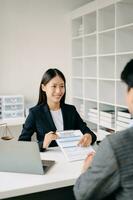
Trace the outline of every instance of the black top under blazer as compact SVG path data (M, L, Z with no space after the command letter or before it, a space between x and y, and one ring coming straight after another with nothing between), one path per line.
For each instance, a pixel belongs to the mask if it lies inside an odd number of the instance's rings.
M37 105L30 109L29 114L26 120L21 134L19 137L19 141L31 141L31 137L35 132L36 134L36 136L39 143L40 151L42 148L42 146L45 134L51 131L55 131L57 130L50 112L49 108L47 104L39 104L41 105ZM62 114L63 118L63 124L64 130L76 130L80 129L83 134L88 133L90 133L92 137L92 145L96 140L96 135L88 128L86 124L81 118L76 109L73 105L63 104L61 107ZM50 145L51 147L53 146L57 146L57 145L56 141L52 141Z

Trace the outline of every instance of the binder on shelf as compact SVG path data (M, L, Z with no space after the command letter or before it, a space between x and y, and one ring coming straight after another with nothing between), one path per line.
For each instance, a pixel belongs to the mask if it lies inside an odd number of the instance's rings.
M100 125L107 128L114 129L115 129L115 125L116 124L112 123L106 121L100 120Z
M105 121L109 123L113 123L111 124L115 123L115 117L114 116L110 117L100 116L100 121Z
M98 122L98 118L92 117L88 117L88 120L93 123L97 124Z
M111 118L114 117L115 113L115 111L113 110L107 110L103 111L104 110L100 111L100 116L111 117Z
M98 109L96 108L90 108L89 111L89 113L93 113L98 114Z
M118 116L119 116L131 119L131 115L127 109L123 109L118 111Z
M124 122L130 124L131 120L132 119L128 118L119 116L117 117L117 121Z
M128 128L129 127L129 123L124 122L116 121L116 125L124 128Z
M89 121L94 123L98 123L98 110L96 109L89 109L88 115L88 119Z

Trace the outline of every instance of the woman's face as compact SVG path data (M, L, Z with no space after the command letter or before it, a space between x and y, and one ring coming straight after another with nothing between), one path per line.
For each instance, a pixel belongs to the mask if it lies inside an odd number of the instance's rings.
M46 94L47 98L47 102L52 103L59 103L65 92L65 87L63 79L57 75L58 76L56 76L48 82L45 86L42 83L42 89Z
M127 92L126 98L128 109L131 114L133 114L133 88L130 88Z

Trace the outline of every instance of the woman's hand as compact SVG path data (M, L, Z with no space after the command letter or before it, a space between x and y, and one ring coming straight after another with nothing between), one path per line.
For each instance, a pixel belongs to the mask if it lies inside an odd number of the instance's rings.
M51 131L46 134L45 135L43 143L43 148L48 148L48 147L52 141L57 139L59 137L56 133L56 132Z
M87 156L85 160L83 165L82 172L83 173L89 168L92 162L93 158L95 154L95 152L93 152Z
M78 146L85 147L89 146L92 142L92 137L89 133L85 133L87 134L84 134L82 138L80 140L78 144Z

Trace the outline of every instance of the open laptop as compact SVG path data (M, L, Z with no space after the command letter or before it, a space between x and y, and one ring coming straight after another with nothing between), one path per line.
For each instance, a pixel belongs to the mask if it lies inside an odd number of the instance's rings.
M0 171L3 172L13 172L24 173L37 174L43 175L44 174L54 165L55 161L51 160L41 160L40 155L38 144L36 142L14 141L0 141Z

